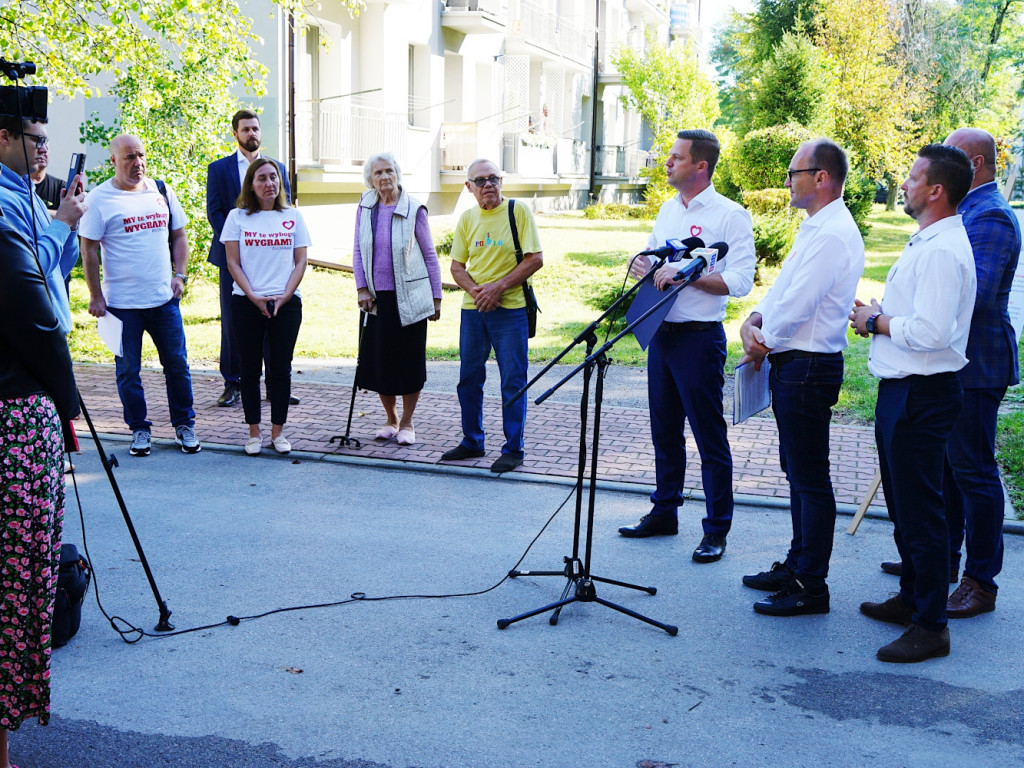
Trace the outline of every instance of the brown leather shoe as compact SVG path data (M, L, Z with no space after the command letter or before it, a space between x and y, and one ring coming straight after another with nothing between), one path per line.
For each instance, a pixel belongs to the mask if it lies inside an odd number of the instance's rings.
M948 656L950 651L950 640L948 628L944 627L941 631L929 631L917 625L911 624L901 637L877 651L877 658L882 661L896 663L914 663L923 661L931 658Z
M964 576L960 584L947 600L946 613L949 618L969 618L995 610L996 594L983 589L979 583L970 577Z
M865 615L876 620L898 624L906 626L911 623L914 612L914 608L905 604L900 595L896 594L885 601L880 603L870 602L865 602L860 605L860 611Z

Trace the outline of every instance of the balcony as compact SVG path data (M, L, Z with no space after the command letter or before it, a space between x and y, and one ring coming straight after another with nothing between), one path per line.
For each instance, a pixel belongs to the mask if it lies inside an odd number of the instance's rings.
M392 152L401 165L405 160L408 119L406 115L349 103L322 102L296 105L296 149L299 163L309 163L360 167L371 155L384 151Z
M575 25L531 0L520 0L518 12L518 18L510 19L506 49L506 53L532 53L543 52L546 59L554 61L567 58L585 66L591 64L593 35L592 28L586 30Z
M598 145L597 152L596 176L608 178L633 179L638 178L640 168L653 166L657 161L650 152L620 145Z
M441 22L443 27L454 29L464 34L475 34L501 32L505 30L507 14L506 0L443 0Z

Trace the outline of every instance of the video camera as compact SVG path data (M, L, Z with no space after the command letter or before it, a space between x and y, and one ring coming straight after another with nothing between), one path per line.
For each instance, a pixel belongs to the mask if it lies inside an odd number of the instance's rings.
M48 96L46 87L41 86L0 86L0 115L21 117L27 120L46 121ZM14 81L36 73L36 65L31 62L9 62L0 57L0 74Z

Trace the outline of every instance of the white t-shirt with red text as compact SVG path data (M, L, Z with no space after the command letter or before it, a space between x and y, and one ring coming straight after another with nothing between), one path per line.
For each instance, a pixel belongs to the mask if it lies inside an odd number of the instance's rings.
M102 183L89 193L86 201L88 209L80 221L79 235L101 244L102 290L107 304L115 308L143 309L161 306L171 299L172 264L168 236L168 219L172 231L184 227L188 220L171 187L167 185L168 201L160 193L155 181L147 177L140 191L133 192L116 189L110 179Z
M289 207L280 211L272 210L253 213L237 208L230 212L225 222L220 239L221 243L238 242L241 266L256 296L272 296L281 294L285 291L288 280L294 268L294 252L296 248L308 247L311 243L302 215L296 208ZM232 294L245 295L236 282Z

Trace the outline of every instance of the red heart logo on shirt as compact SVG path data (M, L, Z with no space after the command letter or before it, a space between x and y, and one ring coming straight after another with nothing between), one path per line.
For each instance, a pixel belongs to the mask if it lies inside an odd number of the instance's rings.
M287 230L291 230L294 226L295 224L294 220L290 220L282 222L282 226Z
M691 237L698 237L702 231L702 227L697 225L693 225L690 229Z

